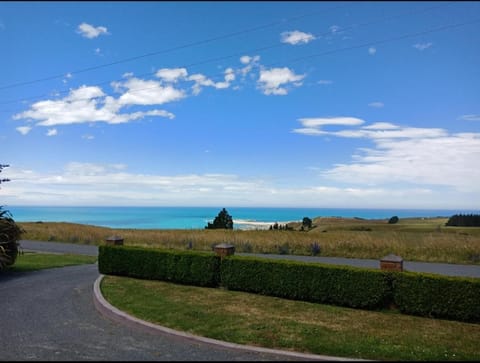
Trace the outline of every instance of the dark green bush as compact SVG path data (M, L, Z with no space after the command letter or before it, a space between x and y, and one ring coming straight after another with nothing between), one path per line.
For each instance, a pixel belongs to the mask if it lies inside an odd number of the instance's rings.
M250 257L232 256L222 261L221 270L221 282L224 287L233 290L244 291L291 299L339 305L343 306L372 309L383 306L389 290L388 282L383 271L350 267L337 266L281 260L272 260Z
M395 303L402 313L437 318L442 318L470 322L480 322L480 279L455 277L449 277L426 274L413 273L409 272L403 272L396 275L393 281L393 295Z
M99 246L99 256L98 260L99 272L103 274L118 275L146 279L167 281L198 286L203 286L214 287L219 285L219 268L220 261L219 257L210 253L187 251L171 251L158 249L122 246L104 246Z

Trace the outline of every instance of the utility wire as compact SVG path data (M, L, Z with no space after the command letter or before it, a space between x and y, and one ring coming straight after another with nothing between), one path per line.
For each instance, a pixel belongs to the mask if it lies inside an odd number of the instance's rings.
M285 61L293 63L317 57L328 55L345 51L377 45L420 36L423 35L455 28L472 24L480 22L480 18L478 18L473 20L465 22L454 24L447 25L419 32L401 35L401 36L394 37L376 41L369 42L358 45L341 48L336 49L324 52L301 57ZM139 89L129 90L130 93L133 93L137 92L152 89L157 87L148 87ZM78 99L78 101L83 100L89 100L92 98L87 98L83 99ZM267 65L270 66L275 65L280 62L278 62Z
M14 83L8 85L0 86L0 90L8 89L32 84L65 77L66 74L78 74L87 72L119 64L130 62L144 58L150 57L161 54L164 54L191 47L205 44L220 40L229 38L253 32L278 25L314 15L320 12L324 12L341 9L349 5L347 4L326 9L327 10L320 10L274 22L267 24L222 35L219 36L177 46L128 58L127 58L112 62L68 72L34 80Z
M390 16L380 18L380 19L362 23L356 24L341 28L341 31L344 31L364 26L375 24L389 20L410 15L414 15L430 11L453 4L455 2L446 2L438 5L418 10L414 10ZM228 59L250 53L258 53L275 48L291 45L288 43L278 43L250 50L239 52L225 56L213 58L181 66L183 68L188 68ZM0 104L7 104L30 100L50 96L45 94L43 95L0 102ZM91 87L100 86L114 82L121 82L123 79L116 79L90 85ZM331 31L323 32L313 36L318 39L323 36L331 34ZM156 72L146 72L135 77L153 76ZM56 95L66 94L71 91L59 91ZM296 18L304 17L306 15L303 15ZM135 90L130 90L130 92L134 92ZM137 90L145 90L143 88ZM267 25L263 27L269 26Z

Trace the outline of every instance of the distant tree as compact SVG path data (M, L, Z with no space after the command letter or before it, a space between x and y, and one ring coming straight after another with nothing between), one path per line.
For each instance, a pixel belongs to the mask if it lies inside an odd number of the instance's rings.
M480 225L480 215L478 214L469 214L471 215L463 214L456 214L452 216L451 216L445 225L448 226L452 226L473 227L479 227Z
M313 223L311 219L307 217L304 217L302 221L302 227L309 229L313 228L312 227L312 223Z
M213 222L213 223L208 222L207 227L206 225L205 229L233 229L233 219L229 214L225 208L223 208L215 218Z
M399 219L398 216L393 216L389 219L388 223L390 224L394 224L398 223Z

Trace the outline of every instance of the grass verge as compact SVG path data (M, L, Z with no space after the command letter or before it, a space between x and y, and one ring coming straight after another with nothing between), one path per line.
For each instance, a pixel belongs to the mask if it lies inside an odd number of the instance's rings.
M106 275L101 284L102 295L114 306L138 318L167 327L197 335L235 343L301 352L342 357L382 360L480 361L478 343L480 336L480 325L459 322L402 315L393 310L379 311L368 311L289 300L221 289L195 287L162 282Z
M46 253L24 252L17 257L15 264L6 269L7 271L18 272L32 271L36 270L84 264L94 264L97 260L97 256L91 256L71 254L52 254Z

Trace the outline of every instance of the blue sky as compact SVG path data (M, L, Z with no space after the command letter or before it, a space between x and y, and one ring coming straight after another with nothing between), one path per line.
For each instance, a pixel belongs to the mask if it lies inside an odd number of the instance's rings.
M255 2L0 2L0 69L0 163L11 165L0 175L12 180L0 186L1 205L249 206L453 209L477 209L480 201L480 2Z

